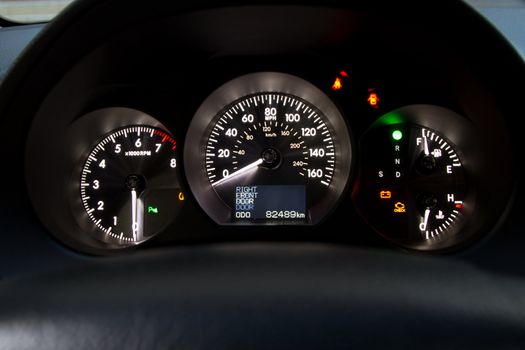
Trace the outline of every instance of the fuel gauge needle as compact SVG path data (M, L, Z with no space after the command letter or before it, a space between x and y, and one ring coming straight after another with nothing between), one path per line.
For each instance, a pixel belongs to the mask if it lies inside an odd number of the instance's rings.
M422 136L424 141L423 143L424 147L424 151L425 155L429 155L430 154L429 150L427 136L426 138L425 131L427 130L423 129L422 130Z
M255 161L240 169L224 177L216 182L213 183L212 186L215 187L225 182L226 182L235 177L241 175L262 164L263 163L263 159L261 158L256 161Z

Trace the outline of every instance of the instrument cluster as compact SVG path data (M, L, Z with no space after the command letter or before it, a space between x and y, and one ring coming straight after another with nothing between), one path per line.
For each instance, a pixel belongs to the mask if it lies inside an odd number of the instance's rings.
M170 55L153 57L143 50L130 60L128 54L137 44L123 40L112 46L102 46L72 68L47 96L33 121L26 148L26 174L29 193L36 211L52 235L73 249L94 254L106 254L141 247L229 240L310 240L375 246L390 245L413 251L448 252L462 248L488 234L509 201L510 184L494 184L494 168L502 176L511 177L509 148L503 128L488 128L482 109L458 94L451 79L436 68L442 61L423 62L420 56L386 61L375 55L382 47L359 41L343 53L320 48L307 53L295 48L293 54L232 53L205 57L198 47L193 55L175 68ZM148 62L147 68L130 75L136 68L135 62ZM91 74L98 69L105 74ZM74 87L81 80L85 86Z

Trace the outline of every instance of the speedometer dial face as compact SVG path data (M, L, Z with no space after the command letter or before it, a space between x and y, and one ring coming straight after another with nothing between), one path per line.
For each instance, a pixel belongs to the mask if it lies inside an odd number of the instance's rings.
M306 219L306 208L323 197L333 178L336 161L333 138L320 111L313 105L297 97L284 94L262 93L238 100L221 113L211 132L206 145L206 169L208 178L212 186L219 196L228 203L233 203L236 218L249 218L257 220L273 218L298 219ZM238 188L240 186L248 186L260 183L258 190ZM261 194L265 202L263 206L259 205L261 201Z
M212 218L221 224L252 223L312 224L320 221L333 206L344 188L349 175L351 159L350 140L342 117L337 109L323 93L305 81L288 75L275 73L258 73L239 78L220 88L203 104L194 119L187 140L185 156L189 182L200 203ZM247 91L247 94L224 104L222 108L216 111L209 110L209 105L216 105L217 99L227 99L228 91L248 89L258 87L261 91ZM204 121L208 123L203 135L195 128ZM199 159L189 154L189 150L200 148Z

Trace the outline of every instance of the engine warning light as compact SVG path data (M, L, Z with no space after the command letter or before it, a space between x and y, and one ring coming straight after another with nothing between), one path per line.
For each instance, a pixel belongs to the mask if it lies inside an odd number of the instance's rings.
M342 82L340 77L336 77L334 83L332 85L332 90L337 91L341 89L343 87Z
M401 202L396 202L394 206L394 210L392 210L396 213L406 213L406 209L405 204Z

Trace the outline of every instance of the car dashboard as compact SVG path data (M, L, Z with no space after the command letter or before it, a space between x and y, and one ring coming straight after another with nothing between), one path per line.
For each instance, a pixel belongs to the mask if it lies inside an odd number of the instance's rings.
M4 78L0 91L4 136L2 141L4 198L0 278L7 282L6 292L24 290L15 282L27 277L42 289L43 300L49 301L55 290L38 276L49 273L65 291L80 292L65 282L68 269L81 275L79 285L97 289L96 277L109 284L109 298L65 302L72 310L116 297L133 278L173 292L178 309L210 273L222 287L240 283L261 300L285 319L296 309L278 312L279 280L287 291L308 289L304 300L317 298L309 279L348 291L356 280L373 289L385 284L393 297L364 310L373 314L386 302L387 315L398 315L394 304L409 286L427 275L433 282L421 282L423 292L445 282L444 297L485 287L482 276L466 288L460 281L479 272L516 278L514 284L522 284L521 248L525 243L520 222L521 198L519 162L523 147L517 125L525 75L523 60L499 33L463 3L436 3L432 11L420 6L355 1L344 6L336 2L320 5L310 2L211 5L204 2L186 7L161 2L146 9L138 2L86 0L77 3L49 25L1 29L0 35L29 35L42 30ZM242 311L245 298L219 289L216 304L205 298L213 310L239 297ZM258 283L268 284L270 299L259 296ZM223 311L202 316L208 322L224 315ZM177 295L182 280L194 286ZM484 297L466 292L462 297L478 301ZM154 304L167 297L156 290ZM301 324L292 330L300 333L310 326ZM496 314L509 316L498 304ZM295 275L300 282L281 282ZM332 270L325 281L323 266ZM174 275L169 285L158 282ZM404 309L411 316L409 297ZM372 279L361 268L377 275ZM415 297L418 307L426 301ZM454 312L462 307L452 301Z

